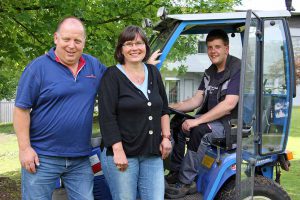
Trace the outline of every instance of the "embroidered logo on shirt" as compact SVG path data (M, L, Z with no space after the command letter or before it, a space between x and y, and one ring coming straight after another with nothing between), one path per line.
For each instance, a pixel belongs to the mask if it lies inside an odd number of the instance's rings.
M218 90L218 87L212 86L210 86L209 93L209 94L213 94L214 91Z
M95 78L97 77L93 74L89 74L91 75L87 75L84 77L91 78Z

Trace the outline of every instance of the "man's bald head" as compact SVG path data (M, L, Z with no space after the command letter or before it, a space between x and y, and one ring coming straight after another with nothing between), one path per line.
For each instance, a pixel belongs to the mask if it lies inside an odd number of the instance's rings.
M63 18L59 23L57 27L56 31L58 34L60 30L62 25L66 22L68 22L66 21L70 22L74 21L72 22L77 23L79 22L79 23L82 27L84 32L84 36L86 39L86 33L85 26L82 21L78 18L74 16L70 16Z

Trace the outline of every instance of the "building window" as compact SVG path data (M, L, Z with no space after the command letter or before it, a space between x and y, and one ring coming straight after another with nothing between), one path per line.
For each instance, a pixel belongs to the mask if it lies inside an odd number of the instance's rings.
M204 41L200 41L199 39L198 44L198 53L207 53L207 51L206 42Z
M165 79L166 83L166 91L169 103L175 103L180 101L180 83L179 79L173 78L167 78Z

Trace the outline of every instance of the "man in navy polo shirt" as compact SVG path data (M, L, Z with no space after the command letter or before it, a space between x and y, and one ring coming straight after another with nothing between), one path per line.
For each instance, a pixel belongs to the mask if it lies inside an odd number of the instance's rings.
M90 142L92 130L92 121L95 97L99 86L100 80L106 68L106 67L95 58L89 55L83 54L86 36L84 25L78 18L73 17L69 17L62 20L59 24L54 36L54 43L57 45L47 53L33 60L25 69L20 79L15 103L14 118L14 127L17 135L19 147L19 157L22 168L22 198L30 200L35 199L52 199L52 193L55 188L56 180L61 176L69 197L69 199L93 199L93 181L94 175L90 166L89 157L91 150Z

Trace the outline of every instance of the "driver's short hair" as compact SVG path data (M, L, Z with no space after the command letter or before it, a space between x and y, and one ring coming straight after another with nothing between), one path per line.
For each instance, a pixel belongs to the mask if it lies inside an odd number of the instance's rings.
M220 29L213 29L215 30L211 30L208 34L206 38L206 45L209 41L210 42L216 39L221 39L227 47L229 44L229 38L227 34L224 30Z

